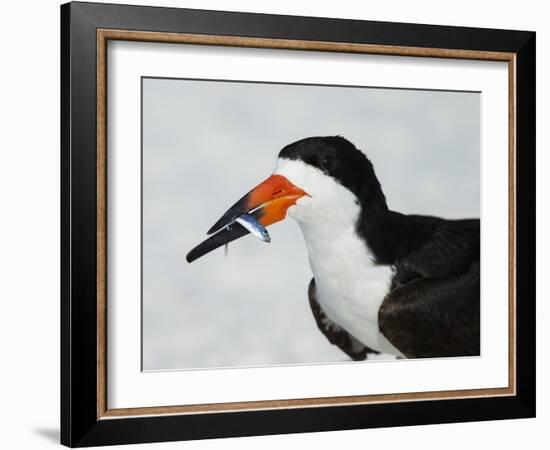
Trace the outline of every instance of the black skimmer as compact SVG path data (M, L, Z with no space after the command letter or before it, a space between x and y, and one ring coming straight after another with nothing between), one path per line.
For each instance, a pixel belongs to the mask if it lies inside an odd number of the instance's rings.
M301 228L306 245L313 277L309 285L309 302L318 327L331 343L339 347L354 360L366 359L368 353L387 353L406 358L480 355L480 219L449 220L432 216L406 215L389 210L379 182L369 159L349 141L341 136L307 138L288 145L280 151L275 172L231 207L209 231L212 236L186 255L189 262L250 232L235 220L244 214L250 215L266 227L289 216L297 221Z

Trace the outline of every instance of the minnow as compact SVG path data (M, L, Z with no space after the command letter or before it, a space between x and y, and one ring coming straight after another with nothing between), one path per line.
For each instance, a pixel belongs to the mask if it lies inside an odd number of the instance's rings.
M222 246L226 246L225 251L226 257L228 252L228 248L227 244L248 234L251 233L264 242L271 242L270 236L264 226L260 223L251 215L246 213L233 220L194 248L187 254L186 259L189 263ZM235 222L238 222L240 226L235 226Z
M242 226L252 234L264 242L271 242L270 236L267 230L256 218L249 214L245 213L238 217L235 221Z

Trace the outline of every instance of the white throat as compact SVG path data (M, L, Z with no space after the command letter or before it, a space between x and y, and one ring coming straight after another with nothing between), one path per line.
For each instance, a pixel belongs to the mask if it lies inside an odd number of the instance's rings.
M354 194L331 177L321 171L301 161L279 159L275 172L286 177L290 182L306 191L309 195L298 200L297 204L288 209L288 215L296 220L301 228L308 252L310 266L316 282L317 292L317 299L327 316L371 349L397 355L402 354L380 333L378 323L378 310L390 287L393 270L391 266L377 264L373 255L367 245L356 233L356 223L361 208Z

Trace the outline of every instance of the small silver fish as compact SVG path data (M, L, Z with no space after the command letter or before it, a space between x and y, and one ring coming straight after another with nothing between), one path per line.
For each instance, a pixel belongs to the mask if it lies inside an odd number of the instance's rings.
M256 219L251 215L245 213L238 217L235 221L245 228L252 234L264 242L271 242L270 236L266 228Z

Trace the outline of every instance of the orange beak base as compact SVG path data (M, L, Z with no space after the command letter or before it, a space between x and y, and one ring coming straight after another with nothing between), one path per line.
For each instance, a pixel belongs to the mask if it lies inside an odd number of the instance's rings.
M249 192L230 208L216 223L207 233L211 234L234 222L241 215L247 213L253 215L263 226L268 226L284 219L287 211L290 206L295 205L298 199L308 194L300 188L291 183L287 178L281 175L272 175Z

